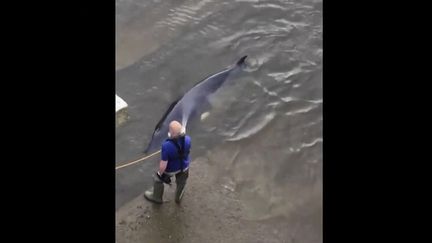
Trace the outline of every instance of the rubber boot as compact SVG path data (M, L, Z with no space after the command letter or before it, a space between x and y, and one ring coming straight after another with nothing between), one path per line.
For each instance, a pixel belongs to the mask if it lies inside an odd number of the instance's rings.
M188 176L188 171L190 170L187 170L187 171L176 174L176 184L175 201L176 203L180 203L182 198L184 194L186 183Z
M162 204L163 202L163 197L164 187L163 182L162 182L155 178L154 180L154 184L153 189L148 190L144 193L144 197L148 200L154 203Z

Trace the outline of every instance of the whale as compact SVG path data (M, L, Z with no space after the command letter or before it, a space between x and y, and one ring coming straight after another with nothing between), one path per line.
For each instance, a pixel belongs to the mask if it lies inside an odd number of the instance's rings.
M190 119L207 111L210 102L209 101L210 96L216 92L227 80L232 75L241 71L244 66L247 56L242 56L235 64L231 65L226 68L203 79L197 83L195 85L179 98L172 102L164 114L156 125L150 140L144 152L146 154L153 152L159 149L164 140L167 138L169 122L175 120L182 124L182 132L186 133L187 124Z

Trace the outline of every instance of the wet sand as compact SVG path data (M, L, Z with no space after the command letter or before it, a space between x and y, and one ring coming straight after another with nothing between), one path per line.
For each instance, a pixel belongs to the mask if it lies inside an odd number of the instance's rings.
M171 187L165 186L164 199L170 201L161 205L152 204L145 199L142 194L138 197L122 206L116 213L116 243L149 242L189 242L193 243L210 242L301 242L305 243L312 242L318 242L322 239L317 239L321 234L309 234L321 229L321 211L317 210L308 216L300 214L303 210L290 214L289 218L280 216L259 220L250 219L246 209L239 199L235 189L217 182L218 180L215 176L212 163L202 156L191 163L190 174L186 191L182 202L179 206L174 201L175 184Z

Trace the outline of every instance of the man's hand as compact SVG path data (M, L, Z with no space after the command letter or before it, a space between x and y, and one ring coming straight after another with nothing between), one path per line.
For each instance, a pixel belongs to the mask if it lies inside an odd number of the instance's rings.
M160 174L159 172L156 172L156 175L159 179L160 180L165 183L169 185L171 185L171 177L168 175L164 173Z

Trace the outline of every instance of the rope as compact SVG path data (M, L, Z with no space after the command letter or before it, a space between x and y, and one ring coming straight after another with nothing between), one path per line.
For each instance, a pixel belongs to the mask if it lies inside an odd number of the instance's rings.
M136 160L120 166L118 166L115 168L116 170L126 167L130 165L135 164L139 162L149 158L161 152L161 150L159 150L149 155Z

